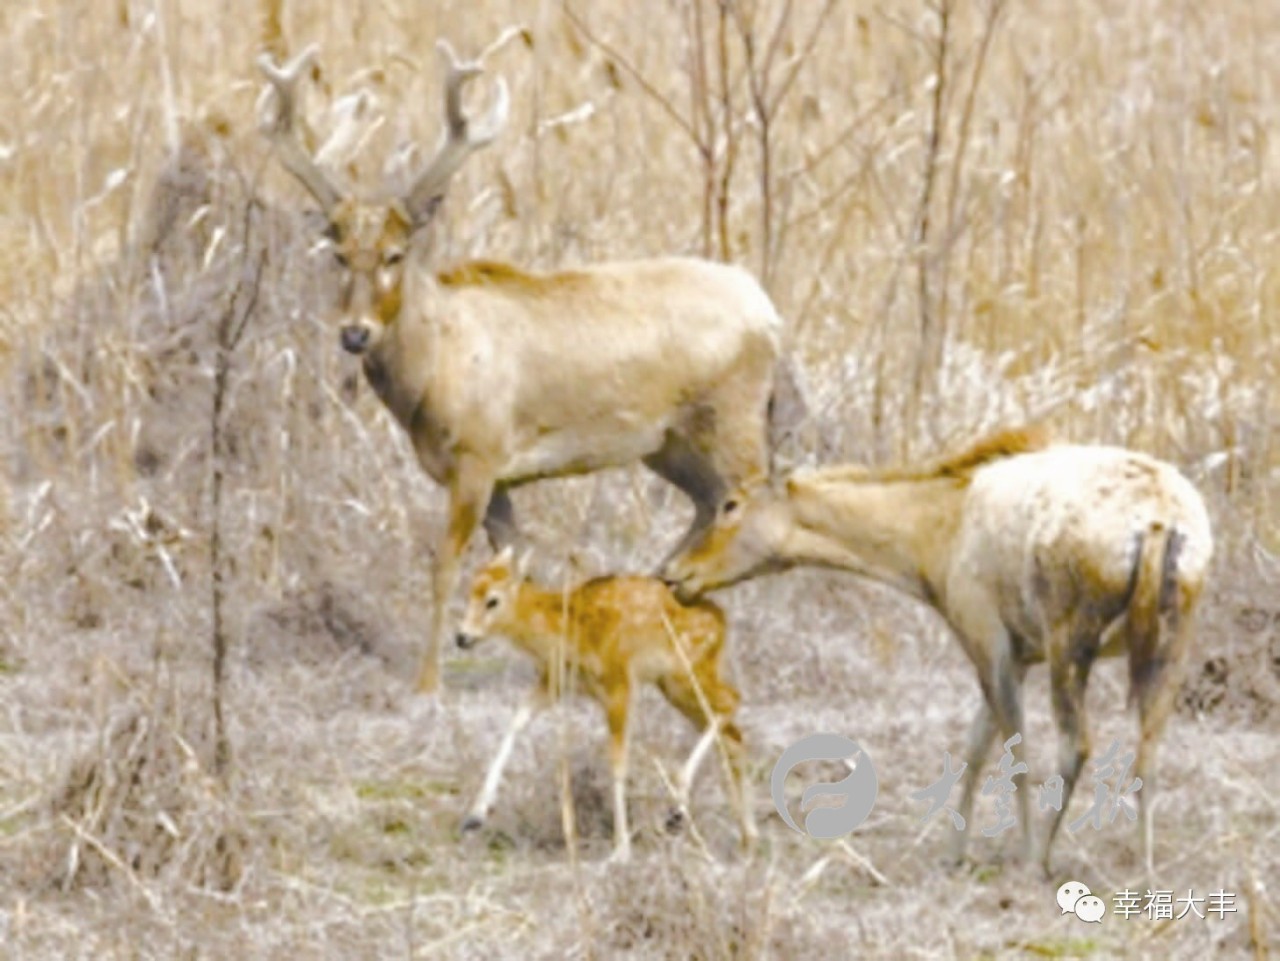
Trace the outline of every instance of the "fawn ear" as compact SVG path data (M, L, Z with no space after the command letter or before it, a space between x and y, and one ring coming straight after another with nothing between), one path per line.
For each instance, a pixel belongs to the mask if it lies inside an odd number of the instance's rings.
M527 573L533 552L533 548L526 548L521 554L516 564L516 573L518 577L523 577Z

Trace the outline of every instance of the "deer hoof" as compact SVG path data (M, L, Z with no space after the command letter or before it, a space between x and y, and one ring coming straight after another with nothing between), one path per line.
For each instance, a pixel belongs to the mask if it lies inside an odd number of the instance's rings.
M473 833L479 830L483 827L484 821L483 817L477 814L473 813L467 815L464 819L461 825L461 833L466 834Z
M674 806L668 813L665 823L665 827L668 833L675 834L681 832L684 828L686 817L684 810Z

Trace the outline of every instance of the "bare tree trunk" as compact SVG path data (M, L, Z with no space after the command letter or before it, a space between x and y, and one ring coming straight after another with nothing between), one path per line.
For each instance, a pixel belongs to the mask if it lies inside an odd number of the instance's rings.
M928 123L921 193L917 209L914 243L916 257L917 295L919 318L919 339L907 407L907 422L904 427L902 456L909 456L911 439L919 427L928 362L933 353L935 336L934 294L930 282L932 206L939 165L948 79L947 67L954 0L936 0L936 5L930 4L938 16L938 30L932 45L933 69L933 88Z
M934 371L940 369L942 353L949 336L949 294L952 251L964 226L957 222L961 179L969 141L977 95L984 72L990 48L1005 5L1005 0L990 0L984 19L983 28L959 123L955 153L951 166L946 203L947 218L941 253L940 274L936 292L938 297L934 355L929 360Z
M778 249L776 241L779 234L776 215L778 180L775 172L774 123L802 68L809 58L834 7L834 0L827 0L811 27L808 36L784 66L778 65L778 56L793 16L793 0L786 0L772 29L764 39L762 56L760 39L750 13L743 13L742 4L736 0L721 0L731 8L744 53L747 86L754 124L759 162L758 189L760 202L759 275L763 286L770 291Z
M214 724L214 770L224 781L229 771L231 752L225 721L224 692L228 642L224 619L225 595L225 565L222 546L222 506L226 456L223 421L227 391L234 353L256 308L267 251L263 249L250 273L252 230L256 202L251 197L246 202L239 277L217 326L217 343L210 424L211 501L212 518L210 540L212 645L212 704Z

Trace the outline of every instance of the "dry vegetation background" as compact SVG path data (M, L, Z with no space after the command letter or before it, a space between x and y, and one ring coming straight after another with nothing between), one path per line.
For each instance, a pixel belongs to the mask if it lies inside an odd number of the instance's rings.
M1018 0L763 2L739 7L753 46L729 23L722 85L718 5L710 0L288 3L274 13L253 0L7 0L0 9L0 366L7 409L0 440L0 954L13 957L521 957L787 958L1262 957L1280 938L1280 484L1280 325L1280 5L1242 0ZM327 272L301 190L274 168L255 130L256 52L321 43L324 89L309 114L334 163L365 185L398 173L439 130L437 36L470 53L517 20L532 36L494 60L514 89L512 125L455 183L435 252L443 261L481 254L538 267L680 251L728 257L761 273L790 325L828 457L880 462L933 452L1003 423L1043 416L1070 439L1127 443L1173 460L1199 484L1211 506L1221 548L1186 689L1163 750L1157 881L1162 888L1236 891L1239 912L1224 919L1082 923L1057 913L1051 884L1010 860L1013 836L980 837L995 810L981 798L966 872L940 870L946 828L907 796L939 775L943 750L958 751L979 692L940 623L903 601L845 578L798 572L727 592L764 843L753 863L741 864L716 771L703 770L690 836L665 836L663 779L693 735L651 692L643 700L631 805L642 834L631 866L605 867L609 828L603 726L591 707L569 706L532 729L484 837L460 844L456 826L530 672L498 644L447 662L447 697L433 704L412 694L413 661L428 624L430 543L444 504L323 318ZM572 575L652 566L686 520L680 498L638 470L527 488L515 500L547 572ZM872 819L842 846L809 841L771 814L766 775L786 743L819 729L855 736L878 763L882 792ZM1120 824L1059 840L1059 867L1105 896L1140 881L1135 833ZM1134 739L1119 665L1094 671L1094 749ZM1043 675L1029 684L1026 756L1038 783L1056 756ZM226 639L222 708L229 754L217 763L213 634ZM573 842L561 831L564 798L577 815ZM225 596L215 626L212 555ZM346 115L362 88L372 97L364 115ZM214 392L224 386L214 442Z

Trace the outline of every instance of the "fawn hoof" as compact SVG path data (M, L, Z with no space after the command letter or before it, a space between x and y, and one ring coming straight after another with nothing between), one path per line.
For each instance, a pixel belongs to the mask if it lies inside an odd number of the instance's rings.
M436 695L439 691L440 686L438 676L419 676L416 685L416 690L418 694L430 697Z
M624 865L630 863L631 859L631 851L629 847L623 848L616 848L608 858L606 863L620 865Z
M473 813L469 813L463 820L461 826L461 831L464 835L479 831L484 826L484 818L480 815Z
M682 808L672 807L668 813L665 823L665 828L668 833L675 834L680 833L684 829L686 818L685 812Z
M433 658L427 657L420 663L416 679L416 690L419 694L432 695L438 692L440 687L440 664L433 662Z

